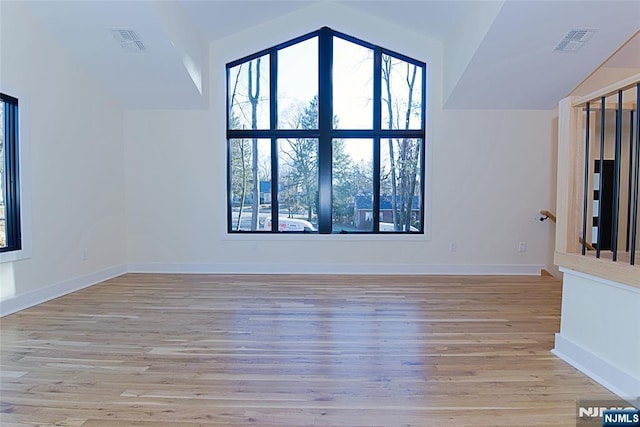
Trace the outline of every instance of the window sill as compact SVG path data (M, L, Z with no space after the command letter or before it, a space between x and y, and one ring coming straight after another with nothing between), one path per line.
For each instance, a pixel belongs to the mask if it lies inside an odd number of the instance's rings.
M350 234L349 233L343 234L293 233L271 233L267 232L263 233L256 232L238 233L229 233L225 232L222 237L222 240L229 241L267 241L271 242L288 241L307 241L311 242L324 241L338 241L342 242L347 241L403 241L407 242L412 241L431 241L430 235L426 232L423 234L418 233L412 234L398 234L394 233L384 234L360 234L356 233Z
M18 261L26 259L31 258L32 255L30 249L24 248L19 250L6 252L0 252L0 264Z

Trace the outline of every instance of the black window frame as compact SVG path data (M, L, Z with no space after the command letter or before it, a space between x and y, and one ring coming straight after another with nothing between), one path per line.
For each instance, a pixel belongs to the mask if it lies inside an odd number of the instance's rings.
M5 178L2 182L2 188L0 189L3 193L5 206L5 222L6 244L4 247L0 247L0 253L4 253L8 252L22 250L20 211L19 159L19 106L18 99L4 93L0 93L0 101L4 108L3 122L4 130L4 162Z
M337 139L373 139L373 201L372 205L373 229L369 231L353 231L345 234L374 234L381 235L398 234L425 235L426 152L427 86L427 64L423 62L334 30L327 26L315 31L226 64L227 182L227 233L232 234L289 234L278 230L279 221L277 139L294 137L318 139L318 234L344 234L332 232L332 140ZM419 160L420 164L419 191L420 226L418 231L380 231L380 156L382 140L392 138L416 139L421 142ZM233 230L233 211L231 140L244 138L270 139L271 143L271 230ZM334 36L373 50L374 55L373 80L373 129L333 129L332 79L333 42ZM278 75L277 52L280 50L318 36L318 129L278 129L277 86ZM383 129L382 124L382 55L387 55L421 68L421 125L419 129ZM231 129L229 91L230 71L233 67L264 56L269 59L269 129Z

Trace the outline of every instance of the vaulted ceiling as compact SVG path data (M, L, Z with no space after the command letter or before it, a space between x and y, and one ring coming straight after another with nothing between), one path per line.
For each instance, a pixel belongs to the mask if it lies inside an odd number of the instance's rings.
M387 21L442 44L444 55L443 107L458 109L551 109L614 53L640 29L640 2L608 0L598 1L481 1L384 0L374 1L280 1L152 0L130 1L54 1L25 1L25 6L69 51L74 58L127 109L199 109L208 107L206 61L209 44L236 32L319 4L334 5ZM110 29L135 29L147 49L142 55L125 52L115 42ZM553 50L567 33L575 29L595 29L595 34L578 52L558 52ZM630 46L607 66L640 69L639 43Z

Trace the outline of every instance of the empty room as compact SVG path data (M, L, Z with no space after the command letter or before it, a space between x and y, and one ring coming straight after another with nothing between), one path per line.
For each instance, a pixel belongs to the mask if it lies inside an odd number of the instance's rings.
M237 0L39 1L1 0L0 13L0 426L137 426L334 426L338 427L447 426L640 426L640 120L637 107L640 90L640 4L636 1Z

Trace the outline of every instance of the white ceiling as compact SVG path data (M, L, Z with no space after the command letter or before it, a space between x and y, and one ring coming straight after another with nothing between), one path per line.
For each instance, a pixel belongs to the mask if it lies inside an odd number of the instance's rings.
M444 105L450 108L465 108L484 104L489 108L509 109L514 108L549 109L554 107L560 99L566 96L597 68L603 63L640 28L640 2L592 1L507 1L502 8L458 83L455 90ZM597 29L595 33L579 52L558 52L553 50L569 31L576 28Z
M200 109L208 106L206 84L202 94L185 66L185 47L176 42L176 28L168 21L180 19L182 26L198 32L203 46L234 33L327 0L311 1L255 1L179 0L172 3L173 9L166 9L169 2L160 0L120 1L55 1L29 1L25 4L33 14L105 88L128 109ZM551 109L640 29L640 1L603 0L599 1L538 1L506 0L487 31L468 41L470 46L478 45L444 103L446 108L469 109L483 108L500 109ZM335 2L362 13L386 20L443 43L444 50L461 48L457 35L473 22L474 15L485 2L481 0L465 1L439 1L425 0L403 1L384 0L374 1L345 0ZM108 32L112 28L131 28L139 33L149 51L141 54L123 53ZM597 32L581 51L573 53L562 53L552 51L568 31L576 28L595 28ZM625 50L626 56L609 66L638 66L640 53L636 44Z
M196 0L181 0L182 5L206 38L211 41L232 34L240 28L247 28L309 6L320 1L304 0L287 1L251 0L237 0L233 1L215 0L204 1ZM455 0L441 1L435 0L410 1L396 0L349 0L333 2L345 5L355 10L401 24L404 27L440 40L445 39L455 27L455 23L467 12L471 1Z

